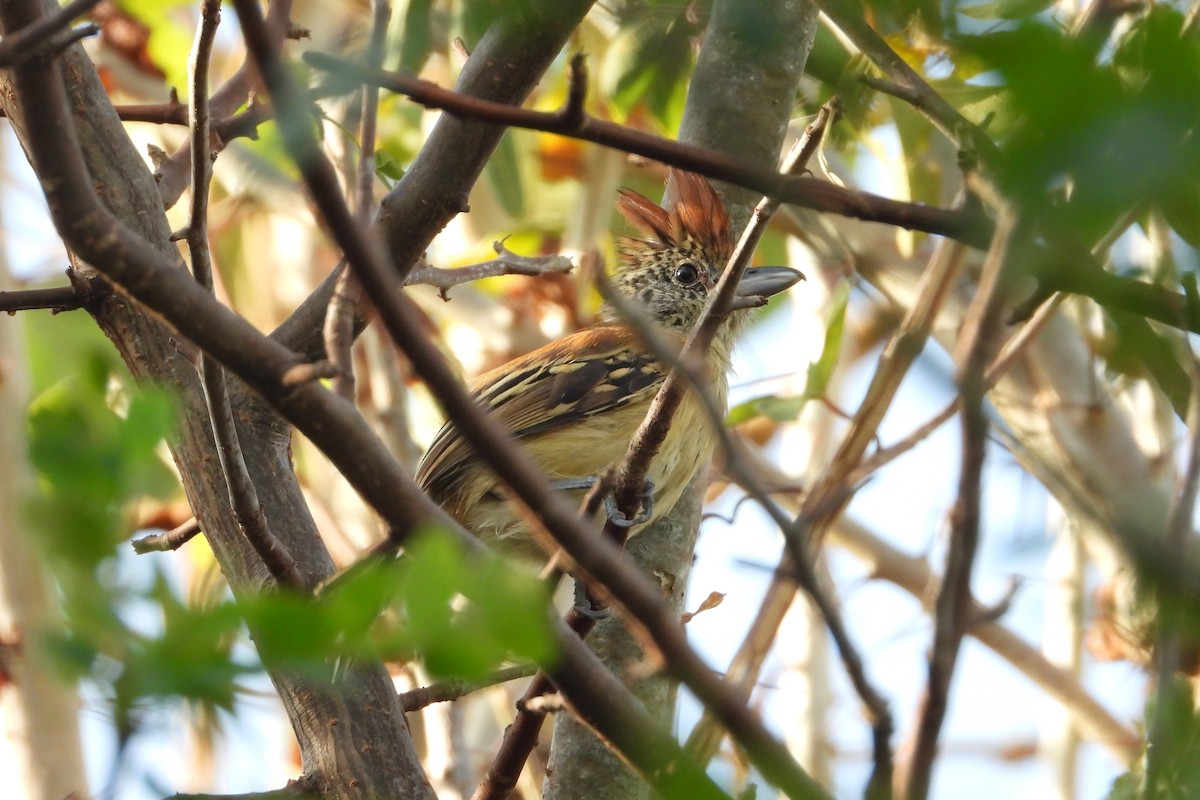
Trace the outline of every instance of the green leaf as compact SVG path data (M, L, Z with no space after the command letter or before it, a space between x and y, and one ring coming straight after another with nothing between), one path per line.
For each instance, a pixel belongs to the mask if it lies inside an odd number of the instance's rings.
M466 553L452 537L437 530L422 533L409 549L403 570L402 593L407 641L419 652L432 675L471 679L481 677L512 657L544 663L554 651L550 626L548 589L536 578L516 570L498 557Z
M110 374L106 357L97 353L84 353L74 361L79 372L50 386L31 403L28 414L30 460L41 478L40 491L28 500L31 521L48 552L87 569L112 555L113 549L126 532L121 512L126 503L145 496L166 497L177 489L177 480L157 452L160 441L172 431L174 416L171 399L162 390L132 388L125 416L117 415L109 405L108 390Z
M403 176L405 172L402 163L389 152L385 150L377 150L375 156L375 169L377 176L383 179L391 185L392 182L399 181Z
M163 628L159 635L144 640L128 654L124 666L125 690L137 697L182 698L228 710L233 707L237 678L258 670L257 665L239 663L233 658L232 649L242 626L241 614L233 603L227 600L209 608L197 608L186 605L177 598L161 575L150 594L162 611Z
M1030 217L1054 205L1056 217L1075 226L1078 237L1091 242L1108 229L1133 198L1154 199L1200 183L1200 145L1193 134L1200 120L1200 44L1192 37L1181 36L1182 14L1157 3L1147 14L1135 20L1109 62L1096 63L1094 43L1039 22L958 40L965 50L989 65L1003 81L1009 114L1000 116L991 131L1003 141L1004 155L998 177L1004 193L1023 205Z
M826 331L821 354L808 368L805 390L801 395L785 397L770 395L758 397L737 405L729 411L725 422L731 426L738 425L760 416L782 423L796 420L809 400L820 398L825 394L839 360L844 335L845 317L850 290L849 282L843 280L835 288L825 315Z
M825 314L826 330L822 351L817 361L809 365L804 395L809 398L818 398L825 394L839 359L844 336L846 310L848 305L850 286L849 281L843 281L838 284L830 298L830 302Z
M516 569L501 558L493 558L488 560L477 581L471 583L468 596L478 611L482 627L494 638L502 651L521 660L542 664L548 660L554 651L553 639L547 620L547 611L550 599L548 587L536 577Z
M740 404L731 409L727 417L727 425L737 425L760 416L766 417L777 422L788 422L797 419L810 398L805 395L782 397L774 395L767 395L758 397Z
M417 74L424 65L433 50L432 0L409 0L404 13L403 33L400 49L399 64L401 71Z
M602 92L622 115L628 116L636 104L642 103L660 123L666 123L681 86L691 67L691 31L683 18L647 13L622 27L613 41L601 66L597 82Z

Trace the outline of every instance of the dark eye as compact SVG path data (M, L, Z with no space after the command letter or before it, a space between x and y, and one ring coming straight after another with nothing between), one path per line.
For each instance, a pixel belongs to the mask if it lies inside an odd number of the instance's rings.
M674 275L675 280L680 284L686 286L693 284L699 279L700 275L699 267L689 262L679 265L676 269Z

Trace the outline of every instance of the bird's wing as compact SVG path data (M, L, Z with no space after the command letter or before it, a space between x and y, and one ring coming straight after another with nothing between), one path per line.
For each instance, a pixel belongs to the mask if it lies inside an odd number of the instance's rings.
M589 329L565 337L480 376L471 386L473 396L518 439L542 433L643 400L655 393L667 374L661 365L643 350L635 334L626 328L612 326ZM441 428L419 466L416 481L436 497L439 488L475 457L472 449L449 422Z

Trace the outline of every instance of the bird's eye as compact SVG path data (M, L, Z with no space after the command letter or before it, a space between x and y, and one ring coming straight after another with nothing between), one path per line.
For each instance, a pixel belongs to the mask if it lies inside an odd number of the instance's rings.
M686 286L696 283L700 276L699 268L693 263L688 262L680 265L676 268L674 275L675 280L680 284Z

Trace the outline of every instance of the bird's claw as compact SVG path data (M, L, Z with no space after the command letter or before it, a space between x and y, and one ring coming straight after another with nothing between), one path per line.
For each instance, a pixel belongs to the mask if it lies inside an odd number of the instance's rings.
M628 529L646 523L652 518L654 509L654 483L650 478L646 478L644 488L639 494L641 501L641 511L634 519L629 519L618 507L614 497L611 493L605 497L605 509L610 521L618 527Z
M595 607L588 595L583 583L576 578L574 593L574 610L588 619L597 620L608 619L611 615L610 607L602 605Z

